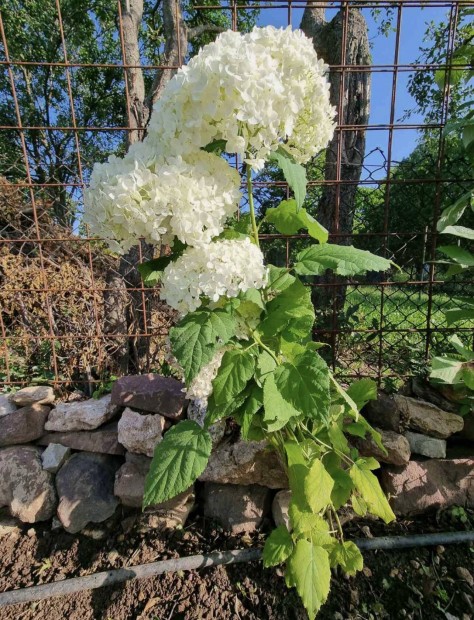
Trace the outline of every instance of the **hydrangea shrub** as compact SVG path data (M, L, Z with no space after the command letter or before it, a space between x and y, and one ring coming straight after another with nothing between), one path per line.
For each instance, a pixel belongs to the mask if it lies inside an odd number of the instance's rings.
M327 145L334 131L334 110L330 104L325 64L317 57L311 42L299 31L266 27L244 35L227 31L206 47L172 78L154 109L148 135L142 143L134 145L122 160L112 156L107 163L95 166L86 198L86 219L93 232L107 240L113 249L123 252L143 238L150 243L171 245L172 254L139 266L146 284L161 282L161 296L182 315L169 334L173 352L182 368L188 396L207 408L203 426L188 419L171 428L157 446L146 483L144 506L162 503L188 488L205 469L211 452L210 425L231 416L239 425L243 440L265 440L278 453L287 472L292 496L289 511L290 527L279 526L268 537L263 554L265 567L284 563L287 586L297 588L310 618L314 618L330 591L330 568L340 566L350 576L363 567L362 557L355 543L345 540L337 511L349 504L358 515L373 514L388 522L395 518L373 472L379 465L374 458L361 458L349 438L370 435L383 451L380 436L358 412L377 392L371 380L357 381L346 390L336 380L318 352L321 344L311 340L315 315L309 292L299 276L318 275L330 269L343 276L390 268L387 260L355 248L329 244L327 231L301 207L306 191L305 163ZM259 246L258 228L263 218L286 236L305 229L315 243L301 252L290 269L266 264ZM270 161L279 165L294 195L259 219L252 197L252 173ZM218 152L241 155L248 192L249 212L233 227L229 225L239 206L241 175Z

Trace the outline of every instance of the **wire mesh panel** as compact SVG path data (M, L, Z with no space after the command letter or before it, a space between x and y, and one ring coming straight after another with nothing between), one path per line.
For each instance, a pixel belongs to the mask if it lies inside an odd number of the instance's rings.
M177 316L160 299L158 290L144 287L136 266L162 250L142 243L123 256L114 255L100 239L92 238L83 222L83 188L88 184L93 164L124 152L145 134L151 110L174 71L226 27L245 32L255 25L302 27L328 65L337 122L336 135L327 149L307 165L308 195L304 207L330 230L330 241L369 250L392 260L396 265L389 272L350 279L329 275L308 279L317 313L314 338L329 344L323 349L335 372L344 378L370 376L385 384L424 370L433 348L444 347L452 330L470 338L473 326L463 323L447 329L443 314L456 294L470 289L472 282L445 278L445 269L436 263L440 241L435 225L440 213L470 186L469 168L458 139L442 132L448 121L456 116L471 90L451 86L450 73L468 68L451 65L453 51L466 34L466 12L474 3L457 1L335 2L187 1L163 0L162 4L140 0L98 1L92 6L85 0L45 0L32 4L24 0L12 0L0 13L0 359L0 383L7 389L35 381L52 381L57 386L89 386L127 372L168 371L166 336ZM262 246L269 261L287 266L308 242L307 235L282 236L268 225L261 228ZM279 171L270 167L254 178L257 206L261 213L291 194ZM240 210L247 209L245 194Z

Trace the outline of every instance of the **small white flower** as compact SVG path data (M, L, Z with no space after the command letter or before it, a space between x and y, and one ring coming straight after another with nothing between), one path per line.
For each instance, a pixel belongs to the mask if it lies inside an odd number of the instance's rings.
M166 267L163 273L162 284L160 295L169 305L184 315L197 309L202 305L202 296L216 302L223 296L230 298L235 297L241 292L253 288L259 289L265 286L267 279L267 274L263 259L263 255L257 246L252 243L249 238L239 240L219 240L212 243L195 248L187 248L183 254L177 260Z

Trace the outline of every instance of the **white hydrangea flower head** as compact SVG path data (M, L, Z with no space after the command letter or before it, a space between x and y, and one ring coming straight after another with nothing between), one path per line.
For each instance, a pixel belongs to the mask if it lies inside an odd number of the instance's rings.
M177 260L167 266L163 273L160 296L173 308L179 311L183 315L194 311L202 305L201 297L206 297L216 303L222 295L229 298L236 297L240 292L253 288L259 289L265 287L267 280L267 271L264 264L263 255L259 248L251 242L249 238L233 240L218 240L207 245L187 248Z
M218 372L224 354L227 349L223 347L216 352L212 360L200 370L189 386L186 392L186 398L192 400L198 400L202 405L207 405L207 401L213 390L212 383Z
M226 219L236 211L240 198L240 175L226 161L215 155L201 151L189 154L186 160L179 156L165 158L150 147L150 142L141 142L133 145L123 159L111 156L105 164L95 164L91 177L90 187L85 191L85 209L84 222L88 224L92 233L106 240L113 250L122 253L137 243L140 237L150 244L172 244L175 238L189 245L196 246L207 243L222 232Z
M226 151L244 156L249 153L251 166L259 170L272 152L283 142L298 162L304 163L326 146L333 134L335 109L330 105L329 84L326 76L327 66L317 56L312 43L300 30L269 28L254 28L251 33L242 34L231 31L224 32L212 43L206 46L184 67L168 83L151 116L147 139L161 150L182 155L193 152L216 140L226 140Z

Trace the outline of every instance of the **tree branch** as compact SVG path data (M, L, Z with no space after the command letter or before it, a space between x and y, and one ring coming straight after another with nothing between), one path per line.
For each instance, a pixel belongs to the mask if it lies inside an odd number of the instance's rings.
M204 24L188 29L188 41L192 41L202 34L211 32L220 33L224 32L227 29L213 24Z

